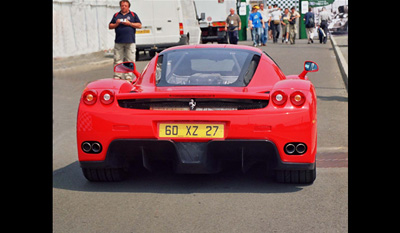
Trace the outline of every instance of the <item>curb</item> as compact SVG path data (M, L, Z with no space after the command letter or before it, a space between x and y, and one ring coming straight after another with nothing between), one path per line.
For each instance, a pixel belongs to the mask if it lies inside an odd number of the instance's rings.
M108 60L98 61L89 62L85 64L75 65L76 66L63 67L57 67L57 68L53 66L53 73L61 72L65 72L79 70L83 70L92 69L94 65L95 66L100 66L113 63L113 59L106 59Z
M332 44L333 49L337 59L338 63L342 76L346 89L347 93L348 91L348 66L347 62L344 57L333 36L330 35L330 40Z

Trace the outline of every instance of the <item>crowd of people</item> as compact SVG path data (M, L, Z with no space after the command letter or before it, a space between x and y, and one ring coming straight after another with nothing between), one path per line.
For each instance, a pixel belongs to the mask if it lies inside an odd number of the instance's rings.
M297 19L300 18L300 14L296 11L295 7L287 8L283 10L279 8L277 4L271 5L265 8L263 3L253 6L251 13L248 19L252 39L254 47L262 46L266 46L268 39L272 39L274 43L278 43L279 37L280 35L283 43L295 44L295 40L297 32ZM314 35L315 25L317 25L317 30L319 37L320 43L326 43L328 31L328 21L331 20L330 15L324 7L319 16L319 22L316 22L314 13L312 12L312 8L309 8L303 19L307 33L308 44L315 43L313 39ZM226 21L228 26L231 27L235 26L232 30L228 30L230 43L237 44L237 30L240 30L241 26L237 22L232 20L234 18L236 19L240 17L236 14L232 8L230 14Z
M297 28L297 20L300 16L293 6L290 10L286 7L283 11L275 4L271 7L265 8L263 3L252 7L251 13L248 19L249 27L252 36L253 46L266 46L268 39L273 39L273 43L277 43L280 35L282 39L282 43L286 43L295 44ZM136 46L135 41L136 30L142 27L141 21L136 13L130 10L131 3L127 0L121 0L119 3L121 10L113 15L109 25L109 30L115 30L114 65L126 61L135 61ZM330 15L324 7L319 16L319 23L315 21L315 17L311 7L303 18L307 32L308 43L314 43L313 39L315 24L317 23L320 43L326 43L328 30L328 21L331 20ZM240 17L235 13L235 9L230 9L230 14L227 16L225 29L228 33L229 41L232 44L237 44L238 40L238 31L242 28ZM128 73L125 78L116 72L113 78L132 80L133 73Z

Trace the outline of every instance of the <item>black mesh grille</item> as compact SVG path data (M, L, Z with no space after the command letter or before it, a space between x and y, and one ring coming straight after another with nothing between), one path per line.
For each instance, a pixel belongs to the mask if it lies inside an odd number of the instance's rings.
M118 100L119 106L123 108L139 109L148 110L179 110L183 111L188 110L202 111L235 110L241 110L258 109L265 108L268 104L269 100L247 99L208 99L206 98L202 99L197 99L128 99ZM194 103L196 105L193 107Z

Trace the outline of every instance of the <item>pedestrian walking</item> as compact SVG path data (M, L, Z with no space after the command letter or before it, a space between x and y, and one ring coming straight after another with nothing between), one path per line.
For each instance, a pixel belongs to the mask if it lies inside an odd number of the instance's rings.
M266 46L266 45L268 38L269 23L270 19L269 9L266 9L265 10L263 2L259 4L260 9L258 11L262 16L264 23L265 27L263 28L262 33L261 40L262 46Z
M268 5L268 14L269 12L268 17L268 38L271 39L272 39L272 33L271 18L272 6L270 5ZM264 21L267 22L267 20Z
M283 15L282 13L282 18L281 22L282 26L282 43L286 42L285 43L287 44L288 43L289 33L289 18L290 14L289 13L289 9L287 8L285 8Z
M311 7L310 8L309 6L308 11L305 15L303 20L305 21L306 33L307 31L308 44L313 43L313 37L315 25L315 17Z
M324 40L325 38L326 40L326 35L324 31L320 26L321 25L317 25L317 30L319 38L320 43L322 44ZM324 43L326 43L325 41Z
M295 44L295 39L297 31L297 18L301 17L300 16L300 15L295 9L295 7L292 7L291 10L289 17L289 39L291 44Z
M277 43L280 33L281 15L282 14L280 10L278 9L277 4L274 4L273 7L271 14L271 23L272 31L273 43Z
M228 33L229 41L230 44L237 44L239 38L238 31L241 30L241 21L239 15L235 14L235 10L232 8L230 9L230 13L227 17L226 22L225 29Z
M130 11L131 3L127 0L121 0L119 3L120 7L120 11L114 14L109 24L109 29L113 30L114 28L116 37L115 36L114 55L114 66L119 63L127 61L135 62L136 50L135 38L136 28L141 28L142 26L141 22L138 16L135 12ZM133 73L129 73L125 76L125 80L132 81ZM114 73L114 78L119 79L123 79L122 74L118 73Z
M265 28L264 22L261 14L258 12L257 11L259 8L259 6L253 6L252 11L252 12L249 17L249 27L252 33L253 45L254 47L261 46L261 41L262 29Z
M319 15L320 23L319 21L320 27L323 31L325 35L325 36L322 41L325 45L327 41L328 29L328 24L331 19L330 13L326 11L326 8L324 7L323 6L322 10Z

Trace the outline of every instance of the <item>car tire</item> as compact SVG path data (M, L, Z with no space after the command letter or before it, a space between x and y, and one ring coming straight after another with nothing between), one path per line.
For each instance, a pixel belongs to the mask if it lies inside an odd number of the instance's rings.
M83 173L86 179L92 182L115 181L120 181L125 179L127 174L122 168L82 168Z
M314 170L277 170L276 173L276 181L282 183L306 184L310 184L313 183L316 178L316 168L312 169Z

